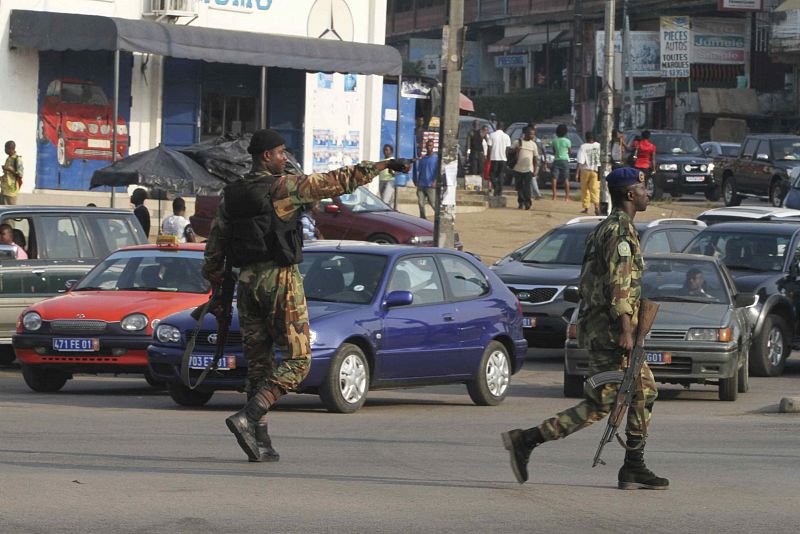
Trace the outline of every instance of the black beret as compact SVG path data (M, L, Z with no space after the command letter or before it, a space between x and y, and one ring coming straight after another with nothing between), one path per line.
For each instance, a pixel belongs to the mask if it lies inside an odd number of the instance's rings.
M252 136L247 150L249 154L254 155L259 154L285 144L284 138L277 132L271 129L262 129L256 131Z

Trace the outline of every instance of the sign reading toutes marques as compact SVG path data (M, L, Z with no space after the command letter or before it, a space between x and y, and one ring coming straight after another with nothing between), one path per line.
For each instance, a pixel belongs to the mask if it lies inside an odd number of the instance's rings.
M662 77L673 78L682 78L689 77L690 69L690 18L686 16L661 16L660 21L660 31L661 73Z

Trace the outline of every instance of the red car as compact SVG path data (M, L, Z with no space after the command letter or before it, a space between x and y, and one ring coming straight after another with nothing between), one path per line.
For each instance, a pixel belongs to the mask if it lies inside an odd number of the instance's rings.
M56 148L58 164L67 168L74 159L111 160L112 146L112 138L113 108L101 87L93 82L68 78L52 80L48 85L41 107L37 130L37 138L40 143L52 143ZM120 117L117 122L117 152L120 157L124 157L129 144L128 130L124 120Z
M25 309L20 316L12 343L22 367L23 378L31 389L38 392L59 391L74 373L144 373L149 383L156 385L147 373L147 345L151 343L153 331L162 318L178 311L203 304L209 298L210 286L201 275L204 244L148 245L125 247L109 255L64 294L35 304Z

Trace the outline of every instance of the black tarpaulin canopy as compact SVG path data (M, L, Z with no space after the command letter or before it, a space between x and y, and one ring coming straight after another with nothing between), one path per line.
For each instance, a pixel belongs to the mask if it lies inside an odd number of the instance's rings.
M9 41L11 47L27 47L39 50L116 50L157 54L164 56L213 62L289 68L312 71L383 75L401 75L402 61L399 52L390 46L339 41L168 24L151 21L66 13L20 10L11 10Z
M94 172L91 177L90 188L102 186L117 186L140 185L155 191L170 193L197 194L205 195L216 194L225 186L225 182L209 173L203 167L187 156L160 144L158 147L129 156Z

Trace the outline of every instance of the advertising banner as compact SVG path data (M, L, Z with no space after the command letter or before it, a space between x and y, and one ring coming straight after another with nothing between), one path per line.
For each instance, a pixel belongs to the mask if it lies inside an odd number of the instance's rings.
M720 11L756 12L763 11L763 0L718 0L718 7Z
M631 48L631 77L660 77L660 51L659 32L641 31L632 31L630 36ZM603 77L605 45L604 31L598 31L595 38L596 62L597 76ZM615 52L615 64L621 64L622 58L622 41L621 32L615 32L614 44Z
M690 18L685 16L661 16L660 21L660 42L661 76L668 78L684 78L689 77L690 69Z
M692 19L692 62L707 64L743 64L745 60L745 20L741 19L717 18L703 18L697 17Z

